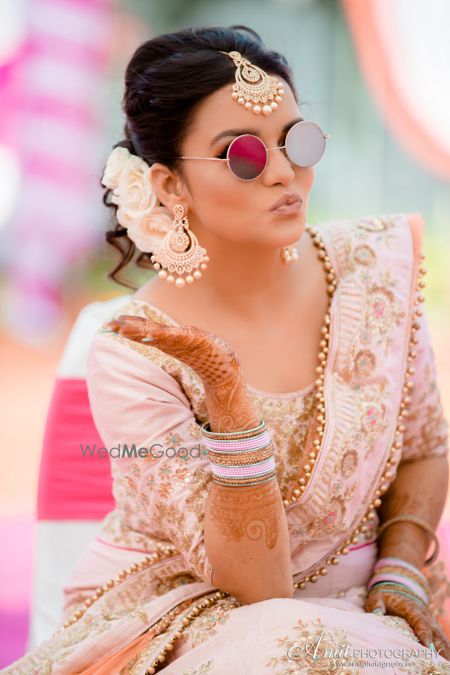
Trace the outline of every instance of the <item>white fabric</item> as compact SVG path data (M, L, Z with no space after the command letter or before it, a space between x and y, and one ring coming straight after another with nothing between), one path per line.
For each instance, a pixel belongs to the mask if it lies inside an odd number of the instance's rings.
M34 578L30 617L30 626L27 647L27 651L51 636L60 624L63 606L63 587L69 583L74 569L82 553L98 533L101 521L39 521L36 525L36 544L34 568Z
M82 554L99 530L100 521L38 521L36 525L36 543L30 623L27 649L30 649L50 637L60 623L63 605L63 587L69 583L75 566ZM84 378L86 373L86 360L94 334L121 304L125 304L131 296L123 295L104 301L96 301L85 306L80 312L75 321L67 341L57 369L57 377L62 378Z
M131 297L131 295L123 295L104 301L99 301L93 302L85 306L80 312L73 326L67 341L57 369L57 375L61 378L85 378L86 374L86 361L90 346L95 333L108 318L113 315L117 308L126 303Z

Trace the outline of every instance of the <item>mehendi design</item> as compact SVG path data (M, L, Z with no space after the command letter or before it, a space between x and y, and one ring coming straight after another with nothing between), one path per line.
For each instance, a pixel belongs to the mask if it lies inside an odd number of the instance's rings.
M283 512L278 486L275 480L270 480L267 485L238 489L214 485L211 492L210 515L219 532L225 536L227 541L241 541L246 537L253 542L263 539L268 548L273 548L277 543L281 519Z
M206 403L211 430L221 432L252 428L259 422L247 392L237 355L233 348L218 336L193 325L173 326L132 315L120 315L106 325L127 338L140 342L147 337L152 337L151 345L180 360L194 370L202 380L205 388Z

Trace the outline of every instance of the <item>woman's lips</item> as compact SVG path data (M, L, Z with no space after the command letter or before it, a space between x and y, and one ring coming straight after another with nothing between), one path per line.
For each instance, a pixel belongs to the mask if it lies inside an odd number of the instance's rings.
M278 200L273 204L270 210L276 213L297 213L300 209L303 203L303 199L299 192L291 192L290 193L286 193Z
M271 209L271 213L278 214L291 214L296 213L300 211L303 205L303 201L296 201L290 204L285 204L275 209Z

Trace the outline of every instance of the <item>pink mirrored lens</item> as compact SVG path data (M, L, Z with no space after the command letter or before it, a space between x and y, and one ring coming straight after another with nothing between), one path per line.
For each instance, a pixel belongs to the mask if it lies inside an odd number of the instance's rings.
M230 145L228 153L228 160L230 168L237 177L243 180L253 180L261 174L267 163L267 151L263 142L255 136L246 134L236 138Z
M286 138L286 153L291 161L298 166L305 167L309 167L317 163L323 155L326 145L326 139L320 126L313 122L307 121L303 121L294 125L289 131Z

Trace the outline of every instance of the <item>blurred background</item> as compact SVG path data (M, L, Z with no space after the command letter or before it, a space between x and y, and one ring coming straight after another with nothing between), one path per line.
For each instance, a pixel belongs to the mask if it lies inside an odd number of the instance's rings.
M268 45L283 52L293 66L304 116L318 122L331 135L326 156L316 169L316 179L310 199L308 222L395 212L420 212L426 221L425 240L428 273L425 294L444 407L450 419L450 274L449 270L450 218L450 43L448 39L450 3L445 0L147 0L2 0L0 7L0 279L1 314L0 335L1 380L0 575L1 667L22 654L26 644L33 585L36 521L40 517L36 505L41 451L46 417L63 348L78 312L88 303L131 292L106 277L117 259L103 241L110 213L101 203L100 176L111 145L122 137L123 119L121 109L124 69L136 46L153 35L191 25L245 24L257 30ZM139 286L150 272L137 272L130 264L127 274L131 282ZM450 561L450 536L440 542ZM450 495L444 518L450 519Z

